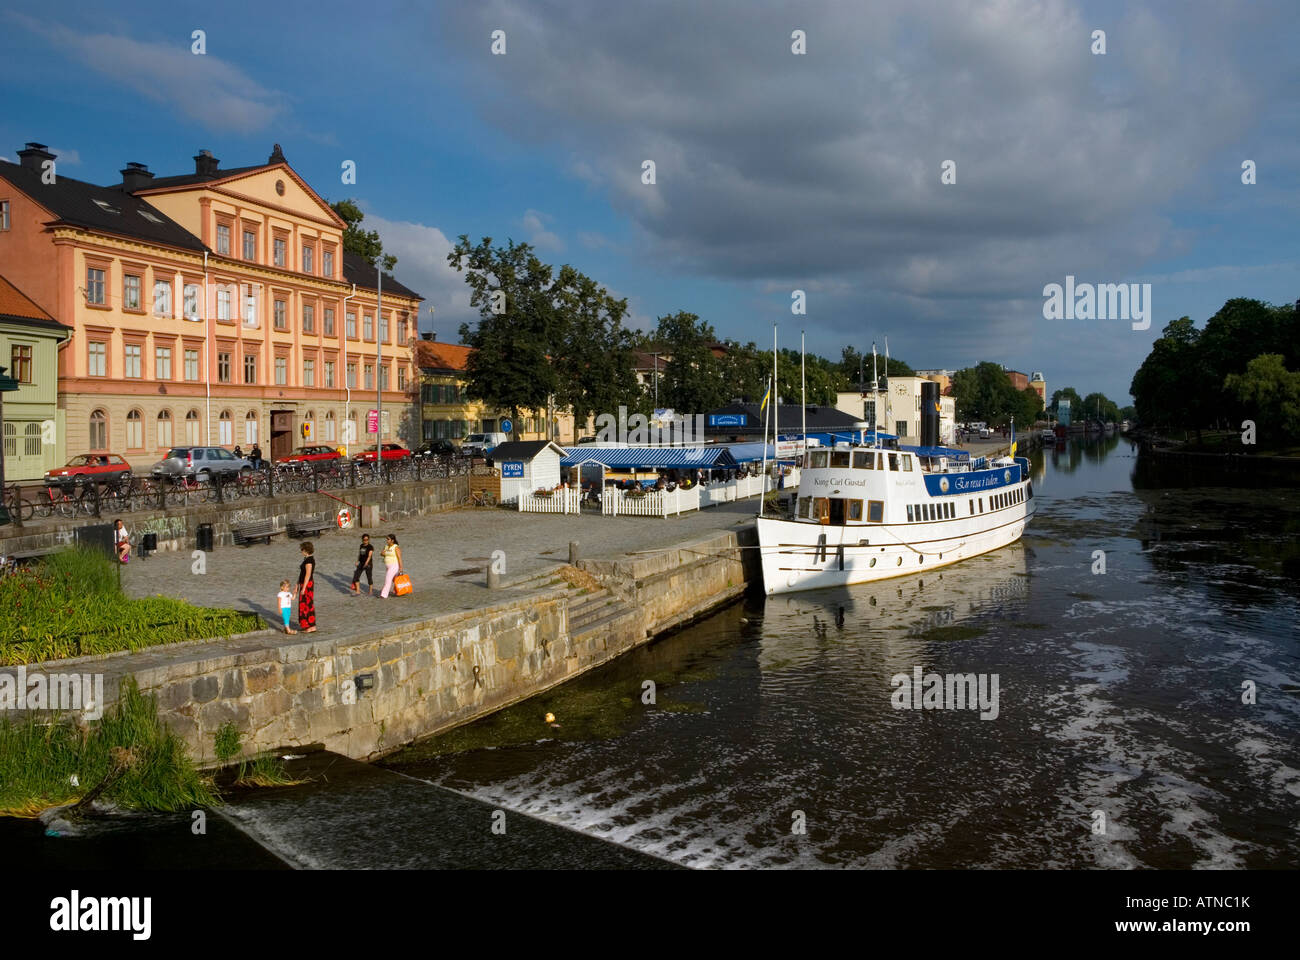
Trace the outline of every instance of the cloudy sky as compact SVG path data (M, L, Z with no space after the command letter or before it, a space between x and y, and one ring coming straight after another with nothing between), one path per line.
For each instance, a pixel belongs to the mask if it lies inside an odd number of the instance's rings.
M427 296L439 338L452 340L469 311L464 280L445 266L445 254L458 234L530 241L549 263L572 263L630 301L637 324L682 308L703 315L723 336L769 344L776 320L782 345L796 345L804 328L810 349L835 358L846 343L868 351L874 340L918 367L954 368L989 360L1126 402L1129 378L1166 322L1186 314L1201 322L1234 295L1285 303L1300 298L1299 32L1293 3L923 2L904 0L822 3L477 0L473 2L292 5L133 3L132 27L77 2L0 13L9 48L0 63L0 151L11 157L29 139L52 145L64 175L109 184L126 161L144 162L159 176L190 171L197 149L208 148L228 167L263 161L278 141L291 164L328 199L355 197L399 259L398 278ZM1151 283L1151 329L1134 331L1129 319L1045 320L1043 288L1070 275L1079 283ZM807 315L791 315L791 291L807 292ZM345 160L356 163L358 184L344 187L339 175ZM193 30L204 30L206 54L191 53ZM1243 184L1243 162L1254 164L1256 184ZM504 31L505 54L491 52L496 30ZM805 54L793 53L793 31L803 31ZM643 183L644 162L654 161L655 184Z

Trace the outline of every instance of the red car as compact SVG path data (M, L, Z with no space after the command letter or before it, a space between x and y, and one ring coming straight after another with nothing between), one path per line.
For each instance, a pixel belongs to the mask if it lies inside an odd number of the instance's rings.
M400 460L413 456L410 450L394 443L384 443L382 447L382 459L387 460ZM376 458L376 452L373 448L358 454L354 459L363 462L374 462Z
M131 477L131 465L120 455L85 454L72 458L65 466L49 471L45 474L45 483L50 486L70 483L83 484L92 479L102 483L115 481Z
M280 459L277 463L286 464L334 460L339 459L340 455L335 448L322 445L310 445L299 448L291 454Z

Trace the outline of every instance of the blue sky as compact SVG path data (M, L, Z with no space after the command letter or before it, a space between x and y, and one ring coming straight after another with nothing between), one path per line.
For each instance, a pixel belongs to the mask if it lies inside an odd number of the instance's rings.
M896 0L860 4L512 2L445 4L132 4L132 16L105 18L99 5L71 3L0 12L8 49L0 67L0 151L10 157L28 139L51 145L63 175L109 184L128 160L146 163L159 176L189 171L200 147L231 167L264 161L277 141L292 165L327 198L355 197L400 259L397 276L429 298L439 339L456 340L459 322L470 317L464 281L442 262L458 234L531 241L549 263L571 262L629 301L636 324L682 308L702 315L725 337L769 343L774 319L787 346L806 328L810 349L835 358L846 343L868 350L873 340L919 367L955 368L987 359L1046 375L1050 390L1067 385L1126 401L1130 377L1164 324L1186 313L1200 323L1233 295L1286 303L1300 298L1296 221L1300 206L1296 19L1290 4L912 3ZM1120 320L1044 321L1042 287L1068 275L1093 283L1151 282L1154 312L1147 332ZM808 292L808 316L790 315L791 290ZM340 184L342 161L357 163L357 185ZM491 32L505 30L506 55L491 55ZM1257 184L1241 184L1242 160L1256 162ZM191 54L193 30L206 31L206 55ZM1106 55L1091 53L1093 30L1106 30ZM790 52L794 29L806 31L806 55ZM655 160L657 183L641 183L643 160ZM940 183L943 161L955 163L956 184Z

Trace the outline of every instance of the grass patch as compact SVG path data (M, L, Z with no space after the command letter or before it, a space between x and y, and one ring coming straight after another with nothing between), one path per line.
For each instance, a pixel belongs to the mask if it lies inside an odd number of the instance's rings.
M221 609L199 608L175 598L160 596L132 599L119 590L117 560L100 552L82 547L59 552L0 580L0 610L7 612L0 624L0 665L13 665L128 650L195 639L232 636L265 626L257 614Z
M0 717L0 815L33 817L46 807L77 802L93 794L99 799L133 810L173 811L213 805L219 800L210 781L199 774L188 755L183 741L159 721L155 697L141 694L132 678L124 681L117 701L92 728L84 728L68 717L45 723L32 716L16 723Z
M284 763L280 758L268 753L263 753L250 758L240 759L232 781L237 787L251 787L292 786L306 781L292 779L286 774ZM241 735L233 722L226 721L214 734L214 751L220 764L227 765L241 752Z

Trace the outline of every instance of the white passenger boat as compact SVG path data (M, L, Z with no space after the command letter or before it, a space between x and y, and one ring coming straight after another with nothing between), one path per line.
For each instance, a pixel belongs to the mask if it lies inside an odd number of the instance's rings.
M997 549L1018 540L1035 509L1028 459L1021 457L971 460L967 451L935 446L898 446L895 440L868 436L872 445L843 444L805 451L793 519L758 517L757 526L765 591L768 595L868 582L924 572Z

